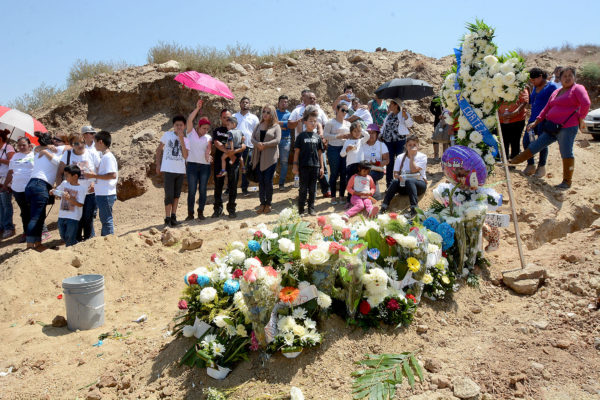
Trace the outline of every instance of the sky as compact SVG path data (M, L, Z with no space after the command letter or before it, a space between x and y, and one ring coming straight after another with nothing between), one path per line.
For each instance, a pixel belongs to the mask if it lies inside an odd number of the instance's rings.
M342 50L357 49L373 51L379 46L392 51L410 50L436 58L450 54L466 30L464 25L478 17L496 29L496 42L501 52L519 49L535 51L564 44L600 44L600 36L597 29L600 12L600 0L579 0L576 4L564 1L505 0L501 1L397 1L350 0L338 1L316 0L297 1L275 0L243 1L194 1L118 0L87 1L57 0L53 1L2 0L2 28L4 39L1 47L2 59L0 66L0 106L43 84L64 86L71 66L79 59L91 61L122 61L135 65L146 65L148 49L162 41L177 43L184 46L213 46L221 49L237 43L248 44L259 52L274 48L289 50L309 48Z

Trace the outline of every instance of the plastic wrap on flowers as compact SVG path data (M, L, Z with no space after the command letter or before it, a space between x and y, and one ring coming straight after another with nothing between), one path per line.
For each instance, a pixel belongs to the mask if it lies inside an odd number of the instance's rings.
M355 317L358 305L362 297L363 289L363 276L365 272L366 250L366 245L358 244L351 251L341 253L337 265L338 272L344 289L343 293L346 306L347 315L351 318Z
M481 234L485 220L487 208L484 204L478 203L466 205L465 204L463 224L465 236L465 254L463 268L468 268L470 271L474 266L481 247Z
M281 275L271 267L253 266L244 273L240 282L240 290L243 295L245 303L248 309L248 316L252 324L255 335L259 345L264 349L267 343L265 328L270 319L272 311L277 301L281 280Z

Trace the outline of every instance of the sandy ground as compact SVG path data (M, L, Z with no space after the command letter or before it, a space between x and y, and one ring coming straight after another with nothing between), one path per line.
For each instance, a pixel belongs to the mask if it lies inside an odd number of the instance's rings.
M202 398L201 389L207 385L230 388L240 385L233 399L286 399L291 385L301 387L307 399L350 399L352 363L367 353L398 352L420 349L419 358L430 368L425 381L412 391L403 385L396 398L453 399L452 390L431 384L433 377L469 377L479 384L487 399L598 399L600 387L600 343L599 312L588 308L594 301L600 277L600 227L596 221L600 214L600 185L599 142L576 143L575 187L561 195L549 186L560 182L561 169L557 146L551 148L549 170L553 177L541 180L512 173L527 261L546 267L550 278L534 296L519 296L499 283L500 271L519 267L513 227L503 230L501 250L487 255L492 267L482 270L478 289L464 284L451 300L436 302L424 301L411 328L399 330L352 330L336 317L321 322L325 340L319 348L309 350L293 361L275 354L263 369L255 357L237 367L223 383L209 379L204 371L177 366L179 359L191 343L188 339L169 336L186 272L205 263L211 253L220 251L228 241L248 238L240 223L254 224L275 221L276 213L257 217L253 210L258 204L257 194L239 198L238 219L210 219L185 224L180 228L202 236L205 244L196 251L182 251L179 246L148 245L145 240L151 227L162 229L162 188L152 187L143 196L115 204L116 236L95 238L70 248L43 252L23 251L24 245L12 240L3 242L0 251L0 372L12 366L14 372L0 378L0 399L138 398ZM105 276L105 326L89 331L74 332L49 326L55 315L65 315L64 300L57 300L64 277L95 272ZM295 188L275 193L273 211L279 211L298 197ZM125 336L122 340L108 338L101 347L93 347L101 333L116 331ZM327 199L317 199L318 213L342 212L340 206L334 210ZM56 206L48 218L53 236L51 244L57 244ZM443 178L438 164L432 165L429 177L435 184ZM491 181L508 198L500 170ZM149 315L146 323L131 322L143 313ZM416 334L416 325L426 325L426 334ZM74 257L81 261L79 269L71 265ZM425 205L430 201L430 190L420 204ZM501 212L510 213L506 204ZM102 376L101 389L96 388Z

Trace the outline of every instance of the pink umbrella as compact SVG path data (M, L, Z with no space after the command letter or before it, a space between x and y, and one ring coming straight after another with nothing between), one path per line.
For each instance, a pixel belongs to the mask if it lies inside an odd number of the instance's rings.
M2 106L0 106L0 130L8 129L11 133L9 138L16 140L21 137L28 137L33 143L37 144L37 139L34 135L34 132L38 131L43 132L48 132L44 125L30 115L17 110Z
M209 75L193 71L189 71L178 74L174 79L187 87L212 94L229 99L233 99L234 97L232 93L225 83Z

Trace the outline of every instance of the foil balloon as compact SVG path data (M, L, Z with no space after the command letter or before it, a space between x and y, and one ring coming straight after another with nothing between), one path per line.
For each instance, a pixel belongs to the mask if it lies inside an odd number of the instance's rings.
M487 177L487 172L485 164L480 155L474 150L465 146L456 145L447 149L443 154L441 163L445 176L452 182L456 184L462 189L475 190L484 184Z

